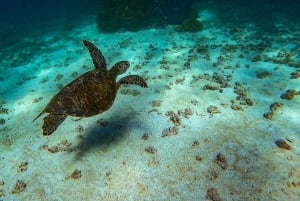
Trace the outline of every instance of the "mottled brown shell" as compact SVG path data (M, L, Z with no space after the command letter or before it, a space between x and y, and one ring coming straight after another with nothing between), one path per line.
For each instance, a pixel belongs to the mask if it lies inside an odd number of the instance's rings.
M85 73L70 83L54 96L43 110L33 121L40 117L43 113L50 113L44 118L43 127L43 135L47 136L52 134L67 117L69 115L79 117L90 117L101 113L107 110L112 106L119 88L123 84L134 84L143 87L147 87L146 81L141 77L137 75L129 75L122 78L117 82L116 81L117 76L125 72L128 68L130 64L128 61L122 61L118 62L108 71L106 68L106 61L100 50L92 43L86 40L83 40L84 45L87 47L93 61L95 69Z
M78 78L73 81L65 87L57 94L51 99L49 103L44 110L44 112L55 114L65 114L78 117L89 117L94 115L99 114L109 109L112 105L114 101L118 88L115 81L115 77L107 71L103 71L93 70L95 71L90 71L82 75Z

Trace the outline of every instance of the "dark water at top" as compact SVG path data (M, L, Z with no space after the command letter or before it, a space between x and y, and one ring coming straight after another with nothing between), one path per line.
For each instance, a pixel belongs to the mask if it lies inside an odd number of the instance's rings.
M185 18L190 16L193 10L208 9L215 11L217 16L224 24L229 23L255 23L267 29L272 29L272 22L278 17L284 17L290 21L295 21L300 20L299 7L300 9L300 1L290 0L280 1L282 0L253 0L249 1L229 0L214 0L208 1L194 0L176 1L166 0L162 1L154 0L84 0L86 1L76 0L63 1L57 0L47 1L33 0L29 1L15 0L6 0L1 1L0 14L0 35L2 39L2 44L17 39L33 32L44 30L59 29L75 26L77 22L88 16L95 16L95 24L97 15L102 14L101 21L108 21L108 25L104 24L104 27L118 22L111 22L115 16L122 15L120 8L129 10L134 5L133 10L137 12L129 13L131 19L140 18L138 12L149 11L149 15L142 19L145 23L140 26L148 27L149 23L156 22L161 19L165 20L165 24L178 24ZM121 17L115 21L127 20ZM134 20L131 25L138 24ZM126 31L126 27L119 27Z

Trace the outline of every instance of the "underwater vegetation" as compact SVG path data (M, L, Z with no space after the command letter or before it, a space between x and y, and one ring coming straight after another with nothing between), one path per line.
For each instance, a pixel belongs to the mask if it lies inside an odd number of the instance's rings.
M193 10L192 9L193 0L188 0L183 2L179 1L174 1L164 0L155 2L148 0L104 0L99 0L99 10L97 18L97 27L100 32L106 32L133 31L137 31L144 28L154 27L158 28L163 26L166 24L175 24L177 25L181 23L190 16ZM185 25L186 29L194 28L194 26L189 25ZM195 23L191 23L189 24L195 25ZM186 24L190 21L188 21L183 24Z
M203 24L195 18L188 18L184 20L180 25L176 27L176 31L183 32L197 32L202 30L203 28Z

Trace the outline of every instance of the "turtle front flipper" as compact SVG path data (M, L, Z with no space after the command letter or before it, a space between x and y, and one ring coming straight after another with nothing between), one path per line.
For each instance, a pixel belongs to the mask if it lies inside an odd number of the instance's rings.
M141 76L137 75L129 75L123 78L118 81L118 86L120 86L122 84L131 84L138 85L144 88L147 88L148 87L146 82Z
M93 62L94 66L96 69L106 71L106 61L103 55L99 49L92 43L86 40L83 40L83 43L87 48L89 52Z
M43 131L43 135L45 135L47 136L52 134L65 119L66 119L67 115L63 114L50 114L44 118L43 126L42 127Z

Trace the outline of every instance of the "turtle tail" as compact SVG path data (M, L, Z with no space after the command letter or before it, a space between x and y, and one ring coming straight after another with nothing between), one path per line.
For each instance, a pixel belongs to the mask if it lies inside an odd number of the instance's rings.
M40 112L32 121L33 122L37 119L43 114L44 114L44 111Z
M50 114L44 118L43 126L42 127L43 131L43 135L47 136L52 134L65 119L66 119L67 115L63 114Z

